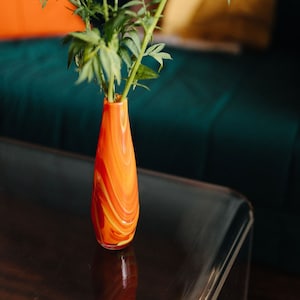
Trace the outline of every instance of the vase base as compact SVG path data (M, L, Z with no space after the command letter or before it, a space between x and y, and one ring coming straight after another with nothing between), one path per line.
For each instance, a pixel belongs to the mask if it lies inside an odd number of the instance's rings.
M99 241L97 242L104 248L108 250L121 250L129 246L131 242L127 242L123 244L105 244Z

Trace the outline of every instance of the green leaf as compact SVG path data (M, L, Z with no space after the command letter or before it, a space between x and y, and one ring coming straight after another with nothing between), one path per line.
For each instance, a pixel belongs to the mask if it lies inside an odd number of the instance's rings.
M136 58L139 56L139 50L133 41L133 40L127 37L128 38L123 39L123 43Z
M155 44L149 47L146 51L144 55L145 56L149 55L153 53L157 53L161 51L165 46L165 44L163 43L157 43L159 44Z
M86 31L84 32L73 32L69 34L72 37L78 39L87 43L89 43L95 45L99 44L101 36L100 38L100 35L99 30L95 28L96 29Z
M40 0L40 2L42 6L43 9L46 5L48 1L49 0Z
M150 56L156 60L160 65L159 69L158 71L160 72L163 66L163 60L169 59L168 60L172 59L172 58L169 53L164 52L160 52L164 49L165 45L164 43L158 43L149 47L145 52L144 56Z
M128 17L136 19L138 17L136 12L135 11L127 10L126 9L125 13ZM138 22L137 20L136 22Z
M94 74L93 73L93 68L92 61L88 61L79 72L79 76L76 82L76 84L79 84L86 80L89 82L93 79Z
M154 79L158 78L159 74L147 66L146 66L142 64L139 67L135 77L135 81L137 82L139 80L145 80Z
M63 41L63 43L67 43L71 42L68 51L68 65L66 66L70 67L71 63L73 62L75 58L79 58L80 57L79 65L83 64L81 62L83 51L85 48L85 43L79 40L77 40L70 36L67 36Z
M101 67L100 60L98 55L97 55L93 57L92 63L93 67L93 71L97 79L98 84L99 82L100 87L102 87L102 83L101 74L102 72Z
M76 64L79 68L81 64L81 60L78 56L82 56L82 51L80 55L80 49L76 47L78 46L75 44L71 44L69 48L68 54L68 58L67 67L69 68L72 63L75 59L75 58L79 59L76 63Z
M158 69L159 73L163 67L163 61L164 59L168 59L168 60L172 59L172 58L169 53L164 52L154 53L156 52L150 54L150 56L154 58L160 65L159 70Z
M112 17L109 21L105 22L104 30L107 43L108 42L110 42L115 33L118 33L124 26L124 25L128 20L129 16L125 14L125 12L121 10L115 15L117 16Z
M120 47L119 52L119 54L122 59L125 63L127 67L127 69L130 69L132 62L132 60L128 52L125 48Z
M133 85L133 90L137 87L135 86L141 87L149 91L150 91L150 88L147 86L143 84L141 84L137 82Z
M128 31L128 36L134 43L139 53L141 50L141 41L137 31L133 30L129 32Z
M144 16L147 11L146 7L144 6L143 6L138 10L137 15L140 17Z
M77 15L81 16L82 14L83 12L84 14L84 8L82 7L80 7L78 8L74 11L75 16L76 15Z
M104 46L100 51L100 60L104 70L107 78L114 78L116 79L118 84L120 84L121 80L121 60L117 53L108 47Z
M69 0L69 2L71 2L74 6L79 7L81 6L80 0Z
M143 1L133 0L134 1L130 1L126 3L122 6L123 9L132 7L133 6L143 5Z
M142 24L146 32L147 31L148 31L154 21L154 17L150 15L149 16L145 16L143 19Z

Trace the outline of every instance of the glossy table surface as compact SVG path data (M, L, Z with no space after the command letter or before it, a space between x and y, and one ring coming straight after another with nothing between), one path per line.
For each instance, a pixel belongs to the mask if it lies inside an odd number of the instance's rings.
M143 299L216 299L244 242L252 227L253 219L251 207L245 198L230 189L143 170L139 170L139 186L141 213L135 238L129 247L120 251L110 251L100 248L95 239L89 215L93 167L92 159L54 151L33 146L0 139L0 299L12 300L29 299L103 299L110 300Z

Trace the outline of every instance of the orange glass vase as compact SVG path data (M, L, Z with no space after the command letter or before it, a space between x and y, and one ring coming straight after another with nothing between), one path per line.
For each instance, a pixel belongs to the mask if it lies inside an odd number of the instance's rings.
M94 172L94 176L91 211L92 220L97 241L105 248L110 249L122 249L132 241L135 233L139 215L139 202L137 173L134 149L132 139L128 111L128 104L127 99L121 102L109 103L105 98L104 103L102 119L96 154Z

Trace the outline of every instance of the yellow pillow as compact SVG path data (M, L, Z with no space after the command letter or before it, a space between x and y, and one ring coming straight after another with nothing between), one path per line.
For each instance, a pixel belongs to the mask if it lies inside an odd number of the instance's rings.
M73 7L68 0L48 0L47 6L43 9L42 9L40 0L8 0L3 2L2 0L0 14L0 38L5 39L18 38L39 37L59 35L63 35L71 31L82 30L84 29L84 24L81 19L70 10L68 8L73 8Z
M270 41L273 21L275 8L275 0L231 0L230 4L225 0L169 0L165 12L162 26L164 34L171 35L178 35L185 38L198 39L202 39L212 41L218 41L239 42L254 47L261 48L265 48L269 45Z

